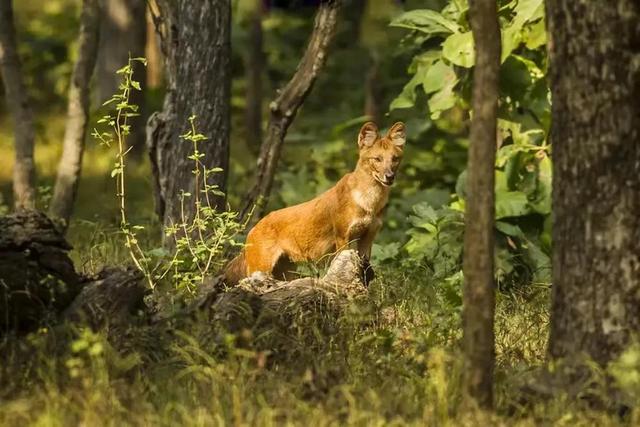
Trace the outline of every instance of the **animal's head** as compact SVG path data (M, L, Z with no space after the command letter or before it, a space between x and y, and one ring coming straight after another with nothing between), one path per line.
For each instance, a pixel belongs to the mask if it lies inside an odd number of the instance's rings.
M368 122L364 124L359 133L358 139L359 153L359 167L369 174L382 185L387 187L393 184L403 153L403 148L406 141L405 126L402 122L396 122L382 138L379 134L377 126L372 122Z

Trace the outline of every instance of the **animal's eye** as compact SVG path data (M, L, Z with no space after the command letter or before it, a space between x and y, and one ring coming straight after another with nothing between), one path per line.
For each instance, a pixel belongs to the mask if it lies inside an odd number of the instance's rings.
M397 162L399 159L399 157L397 156L393 156L392 159L393 162Z
M381 162L383 160L381 156L376 156L378 157L374 157L373 160L376 162Z

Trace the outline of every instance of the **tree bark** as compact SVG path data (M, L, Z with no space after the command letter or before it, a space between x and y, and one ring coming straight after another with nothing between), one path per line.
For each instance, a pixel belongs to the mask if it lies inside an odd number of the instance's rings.
M249 32L249 45L245 61L245 71L247 84L245 97L246 101L245 114L246 136L247 147L258 156L262 140L262 115L263 93L263 76L266 58L263 49L263 32L262 28L263 0L253 0L254 8L251 12L248 20Z
M369 119L375 123L380 123L382 118L381 104L382 104L381 98L380 75L380 60L375 52L371 52L370 56L371 60L371 65L366 75L364 88L365 94L365 98L364 113Z
M465 362L464 386L465 396L472 399L481 407L492 408L493 395L494 341L494 311L495 307L494 274L494 174L497 128L498 82L500 63L500 31L495 0L470 0L470 21L475 43L476 61L473 80L473 114L470 135L465 222L463 271L465 280L463 296L463 343Z
M99 33L99 9L98 0L84 0L80 19L79 46L78 58L73 69L68 98L67 118L64 138L62 155L58 168L54 191L50 206L49 213L53 218L60 219L62 228L67 229L74 207L81 170L90 105L89 99L90 82L95 66Z
M147 30L146 25L146 0L100 0L102 4L102 10L100 26L100 36L96 69L97 85L97 97L99 104L111 98L113 94L119 91L120 77L115 72L127 64L129 56L136 57L141 57L145 56ZM145 151L145 124L147 117L145 105L146 81L147 73L143 64L136 62L134 66L134 79L141 83L142 91L135 90L131 92L129 103L139 106L139 116L130 118L131 132L127 138L128 146L133 147L132 154L139 156Z
M640 330L640 171L640 3L630 0L615 0L604 4L563 0L546 0L549 39L550 76L552 96L553 192L553 294L549 351L551 358L570 360L583 353L602 365L617 357Z
M2 0L0 4L0 70L7 100L8 107L14 119L15 149L15 161L13 175L13 183L14 205L16 209L31 209L35 207L35 178L34 145L35 133L33 112L24 82L22 78L22 67L17 48L16 33L13 16L12 0Z
M296 116L298 110L310 92L317 77L326 60L329 45L335 33L338 13L341 6L341 0L322 0L315 18L314 28L305 52L293 77L281 91L275 100L269 104L270 116L266 135L261 147L254 184L245 197L240 213L240 219L244 221L251 212L253 214L248 225L255 224L265 212L286 132Z
M230 109L230 28L231 6L229 0L206 0L195 2L187 0L167 1L158 1L160 12L154 18L160 29L167 73L167 90L162 111L154 114L149 118L147 141L153 170L157 212L165 225L182 222L181 204L179 196L181 191L194 193L193 161L187 157L192 154L192 146L179 138L189 127L189 116L196 115L197 131L209 138L200 145L200 151L206 156L202 160L209 169L220 167L224 172L208 176L208 185L217 185L223 193L226 189L229 157ZM187 221L194 216L195 206L187 200L184 215ZM215 197L213 208L225 209L225 197Z

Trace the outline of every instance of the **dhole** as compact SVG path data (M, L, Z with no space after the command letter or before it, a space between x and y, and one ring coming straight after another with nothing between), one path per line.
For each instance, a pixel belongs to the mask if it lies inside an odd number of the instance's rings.
M357 245L357 250L362 258L368 263L374 238L382 224L382 211L385 206L401 160L406 137L404 123L395 123L384 137L379 136L377 126L369 121L361 129L358 136L359 159L355 170L341 178L335 186L310 201L272 212L259 221L248 234L244 250L228 264L225 270L225 280L228 285L232 285L255 272L260 271L279 279L287 278L293 262L306 261L316 261L327 255L346 248L353 242Z

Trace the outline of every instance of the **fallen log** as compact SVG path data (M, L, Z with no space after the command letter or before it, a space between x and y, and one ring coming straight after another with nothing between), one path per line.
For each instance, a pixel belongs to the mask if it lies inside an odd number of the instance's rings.
M72 248L53 224L44 214L36 211L22 211L11 215L0 217L0 334L10 331L28 332L47 322L54 321L55 317L70 304L82 289L83 280L75 271L67 252Z
M261 273L257 273L241 281L238 286L222 293L217 293L215 299L205 298L201 300L199 308L207 310L212 321L229 331L236 332L242 329L257 329L278 324L285 327L295 318L309 316L320 313L325 316L340 310L343 305L353 299L366 293L366 288L363 282L363 263L355 250L347 250L339 253L331 263L325 276L321 278L304 277L290 281L278 281Z
M146 310L143 297L148 293L148 289L145 285L142 273L134 268L123 269L115 268L106 268L84 286L80 293L64 312L63 317L66 321L86 324L94 329L98 329L108 326L128 326L134 324L133 317L144 317Z

